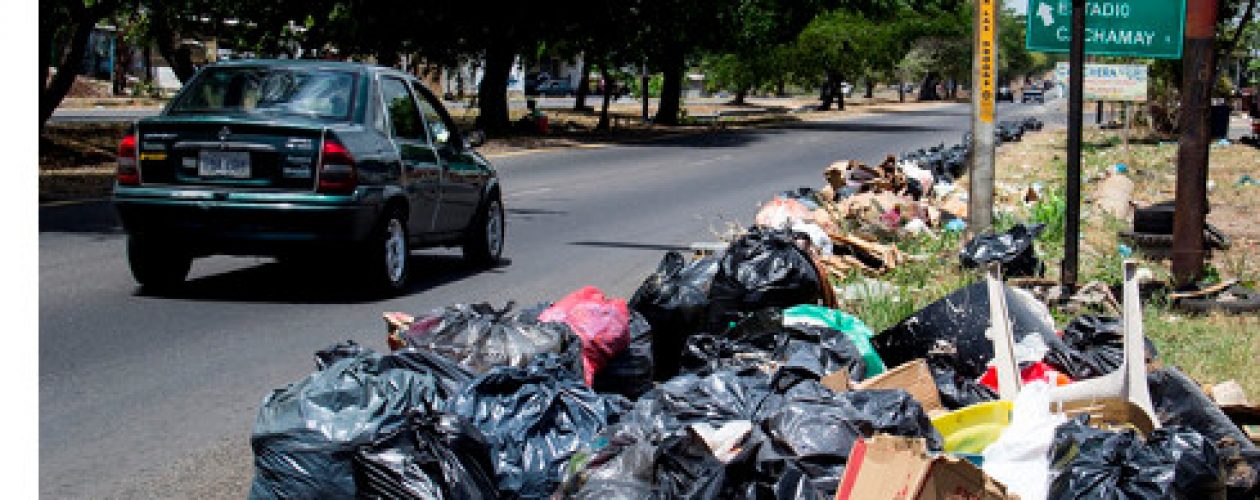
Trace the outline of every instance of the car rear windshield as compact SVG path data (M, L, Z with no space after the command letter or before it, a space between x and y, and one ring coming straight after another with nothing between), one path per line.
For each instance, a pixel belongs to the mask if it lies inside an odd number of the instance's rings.
M171 109L170 114L267 114L294 115L335 120L349 120L357 78L353 72L313 69L253 67L221 67L206 69L191 83Z

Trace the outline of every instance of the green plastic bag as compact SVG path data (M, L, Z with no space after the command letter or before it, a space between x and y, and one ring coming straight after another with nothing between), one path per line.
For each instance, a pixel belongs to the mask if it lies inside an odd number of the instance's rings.
M784 311L783 319L784 325L799 324L805 324L826 327L843 332L856 346L866 364L865 379L881 374L887 370L886 366L872 345L870 340L876 334L858 318L840 311L816 305L798 305Z

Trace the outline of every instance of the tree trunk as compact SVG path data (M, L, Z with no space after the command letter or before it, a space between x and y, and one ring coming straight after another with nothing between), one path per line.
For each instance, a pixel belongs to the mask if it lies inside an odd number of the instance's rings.
M152 86L154 80L154 76L152 64L152 51L150 43L145 43L143 48L144 66L144 72L145 82L147 85Z
M935 88L939 78L933 73L928 73L925 77L920 89L919 96L919 101L931 101L940 100L940 97Z
M131 67L132 59L132 47L120 36L116 34L115 50L113 74L113 95L118 96L125 94L127 79Z
M613 92L612 89L615 88L615 83L607 69L608 63L600 64L602 81L604 82L604 91L602 94L602 102L599 120L596 127L596 131L606 131L610 129L609 110L610 103Z
M843 112L846 108L846 96L844 95L843 78L840 78L832 89L836 95L837 109Z
M580 66L580 76L576 93L574 108L577 111L584 111L588 109L586 105L586 100L589 90L590 81L589 74L590 64L586 60L585 54L583 54L583 60Z
M872 80L868 78L865 83L866 92L865 93L865 99L873 99L873 93L875 84Z
M744 105L748 91L747 87L740 87L737 91L731 103L735 105Z
M834 85L834 75L827 71L825 80L823 83L820 92L820 97L821 103L818 109L821 111L830 111L833 102L834 96L832 89Z
M510 126L507 96L507 87L514 56L512 49L507 43L500 41L490 45L486 51L484 74L478 93L479 115L477 119L478 126L489 134L507 131Z
M181 83L186 83L196 73L196 69L191 60L191 52L187 46L179 42L178 36L164 19L173 14L167 13L155 14L152 19L153 38L160 54L170 65L175 75Z
M685 54L681 47L673 46L667 53L663 61L663 82L658 111L654 121L659 124L668 125L677 125L680 111L681 90L681 84ZM649 94L645 88L643 93L646 98Z
M786 83L783 79L779 79L776 84L776 92L775 90L776 97L786 97Z
M77 75L77 70L86 50L86 46L91 32L95 25L97 18L87 15L78 20L68 46L56 62L57 71L50 83L47 78L47 59L41 64L40 131L69 91ZM41 33L41 38L48 37L47 45L51 51L51 40L53 33ZM42 55L49 51L40 51Z
M898 88L899 102L904 104L906 95L905 90L905 86L904 81L898 80L897 84Z

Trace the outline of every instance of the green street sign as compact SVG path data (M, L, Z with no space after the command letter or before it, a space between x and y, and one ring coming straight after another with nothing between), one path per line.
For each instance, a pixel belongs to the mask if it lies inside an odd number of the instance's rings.
M1167 59L1180 59L1182 54L1186 11L1185 0L1086 0L1085 48L1086 54ZM1027 15L1027 48L1031 51L1068 53L1071 36L1072 0L1029 0Z

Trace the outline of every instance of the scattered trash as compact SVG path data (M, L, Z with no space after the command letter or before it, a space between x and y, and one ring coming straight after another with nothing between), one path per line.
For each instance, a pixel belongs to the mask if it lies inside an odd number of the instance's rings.
M1117 249L1117 253L1123 258L1128 258L1132 256L1134 252L1130 246L1123 244L1118 244Z
M1049 485L1049 453L1057 426L1066 422L1066 417L1051 411L1050 387L1043 383L1034 383L1023 386L1014 403L1009 424L996 441L983 449L983 471L1006 485L1010 491L1024 500L1042 500L1046 498Z
M513 498L546 498L555 491L563 476L565 464L580 447L591 440L628 408L629 402L619 396L600 395L589 389L558 354L540 354L523 368L512 366L498 367L472 381L463 391L448 403L447 411L465 418L486 435L491 447L496 480L500 495Z
M895 296L901 288L884 281L877 280L866 278L856 283L851 283L836 287L837 299L841 302L864 300L883 297L890 296L890 300L894 302L898 301L899 297Z
M832 239L832 255L823 256L819 259L823 266L830 275L843 278L851 271L860 270L872 275L884 274L891 271L898 265L906 260L905 255L893 245L886 245L874 242L853 234L845 234Z
M958 233L963 232L966 228L966 223L963 219L959 218L955 218L948 221L945 225L945 229L950 232Z
M1001 235L989 234L978 236L969 241L960 254L960 259L964 268L975 268L991 262L1001 262L1003 266L1003 274L1008 277L1040 276L1044 273L1044 265L1036 256L1034 248L1035 240L1045 228L1045 224L1035 224L1031 226L1019 224Z
M1012 407L1012 401L990 401L971 405L933 418L932 425L940 432L944 439L944 450L951 453L972 454L979 454L991 444L996 441L1009 424Z
M1236 183L1237 186L1255 186L1260 185L1260 180L1258 180L1249 175L1243 174Z
M1118 174L1127 174L1129 170L1128 165L1124 163L1117 163L1114 167L1114 172Z
M857 440L850 454L851 459L834 498L838 500L849 500L905 498L962 498L982 500L1006 500L1016 498L1007 493L1006 488L968 461L944 455L930 455L922 440L879 435L869 439Z
M1083 416L1069 421L1056 429L1051 451L1051 480L1047 499L1109 498L1224 498L1225 488L1220 471L1220 458L1214 445L1200 433L1185 428L1171 427L1155 430L1143 442L1132 429L1114 432L1089 427L1089 417Z
M940 399L940 395L927 363L923 360L918 360L898 366L882 374L861 382L853 389L862 390L899 389L905 391L920 404L929 415L945 411Z

